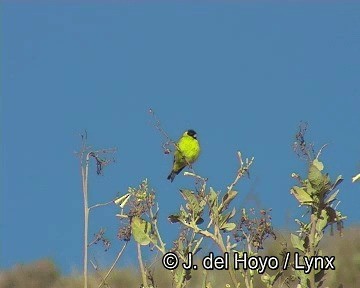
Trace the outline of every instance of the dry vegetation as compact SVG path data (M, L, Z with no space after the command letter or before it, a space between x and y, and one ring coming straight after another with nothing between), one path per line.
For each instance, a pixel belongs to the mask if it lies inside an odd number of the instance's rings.
M324 287L360 287L360 227L345 228L343 237L341 237L335 232L334 236L327 235L324 239L322 246L325 255L334 255L336 258L335 264L336 270L329 272L326 276L326 281ZM50 260L41 260L29 264L17 265L10 270L0 272L0 288L78 288L83 287L83 282L82 275L62 276L55 264ZM121 287L138 288L142 283L139 271L135 269L127 268L128 269L114 270L110 277L108 282L110 287L117 288ZM171 287L171 273L159 265L155 269L155 278L158 279L157 284L159 288L166 288ZM229 280L227 271L212 271L209 275L211 282L215 283L214 287L224 287ZM278 255L280 247L277 241L273 241L266 247L264 255ZM198 271L193 274L189 287L201 287L203 276L202 271ZM98 287L99 282L95 274L91 274L89 278L89 287ZM280 235L289 235L289 233L284 231L276 233ZM260 288L264 285L259 283Z

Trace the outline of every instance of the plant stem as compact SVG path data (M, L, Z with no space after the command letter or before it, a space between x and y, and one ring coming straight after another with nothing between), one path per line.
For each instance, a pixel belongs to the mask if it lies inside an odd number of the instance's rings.
M83 263L84 269L83 273L84 279L84 288L88 288L88 221L89 217L88 196L88 169L89 163L90 153L87 153L86 157L85 168L83 165L81 166L82 174L82 183L84 202L84 254Z
M146 272L143 264L141 252L141 246L138 242L137 245L138 258L141 274L142 277L143 287L148 288L147 278L146 276Z
M217 225L214 228L214 233L216 240L216 242L222 252L223 253L228 252L230 260L229 270L228 271L230 275L232 281L234 285L234 287L241 287L239 286L238 285L238 281L236 280L236 276L232 265L233 261L231 261L232 256L233 258L231 251L227 251L227 250L224 243Z
M89 161L91 152L90 152L86 154L85 168L82 162L81 163L82 186L83 190L84 200L84 288L88 287L88 254L88 248L89 220L89 213L88 192L88 185L89 165Z
M311 229L309 237L309 253L308 257L313 257L315 253L315 241L316 227L317 217L314 211L313 212L311 215ZM310 284L310 288L315 288L315 270L313 269L311 269L309 276Z
M155 219L154 214L151 208L150 209L150 216L152 220L153 225L158 239L160 243L160 246L156 244L155 245L158 250L164 255L166 253L165 244L162 240L159 232L157 223L157 219Z

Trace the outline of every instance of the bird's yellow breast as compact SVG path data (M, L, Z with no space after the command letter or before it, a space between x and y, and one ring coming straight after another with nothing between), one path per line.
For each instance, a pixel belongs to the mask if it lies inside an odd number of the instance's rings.
M192 163L197 159L200 153L200 148L198 140L193 138L193 137L188 136L186 137L182 137L178 143L179 154L180 154L185 158L187 162Z

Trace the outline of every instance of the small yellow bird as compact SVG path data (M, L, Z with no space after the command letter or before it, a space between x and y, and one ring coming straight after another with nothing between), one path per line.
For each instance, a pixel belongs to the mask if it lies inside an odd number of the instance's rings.
M176 144L176 150L174 153L174 157L172 170L170 174L168 175L167 179L173 182L174 178L187 166L195 162L199 156L201 150L199 143L197 139L197 133L191 129L184 132L182 136Z

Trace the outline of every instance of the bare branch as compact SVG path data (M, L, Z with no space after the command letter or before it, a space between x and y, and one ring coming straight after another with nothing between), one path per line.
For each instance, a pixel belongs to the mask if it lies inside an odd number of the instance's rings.
M117 263L121 256L128 243L129 242L125 242L123 247L122 248L119 252L115 260L109 270L105 276L102 280L103 281L99 284L98 288L101 288L106 282L106 280L109 276Z
M320 149L318 153L317 154L316 159L318 159L319 158L321 154L323 149L327 146L328 146L328 144L324 144Z
M95 204L95 205L89 207L89 210L100 207L109 205L114 203L114 200L111 200L111 201L104 203Z
M228 192L232 191L234 187L237 183L243 176L244 174L248 174L249 172L248 173L250 166L253 164L254 158L253 156L250 160L247 158L246 157L245 165L240 151L238 151L237 155L240 163L240 167L237 172L237 174L235 180L226 188L228 188Z

